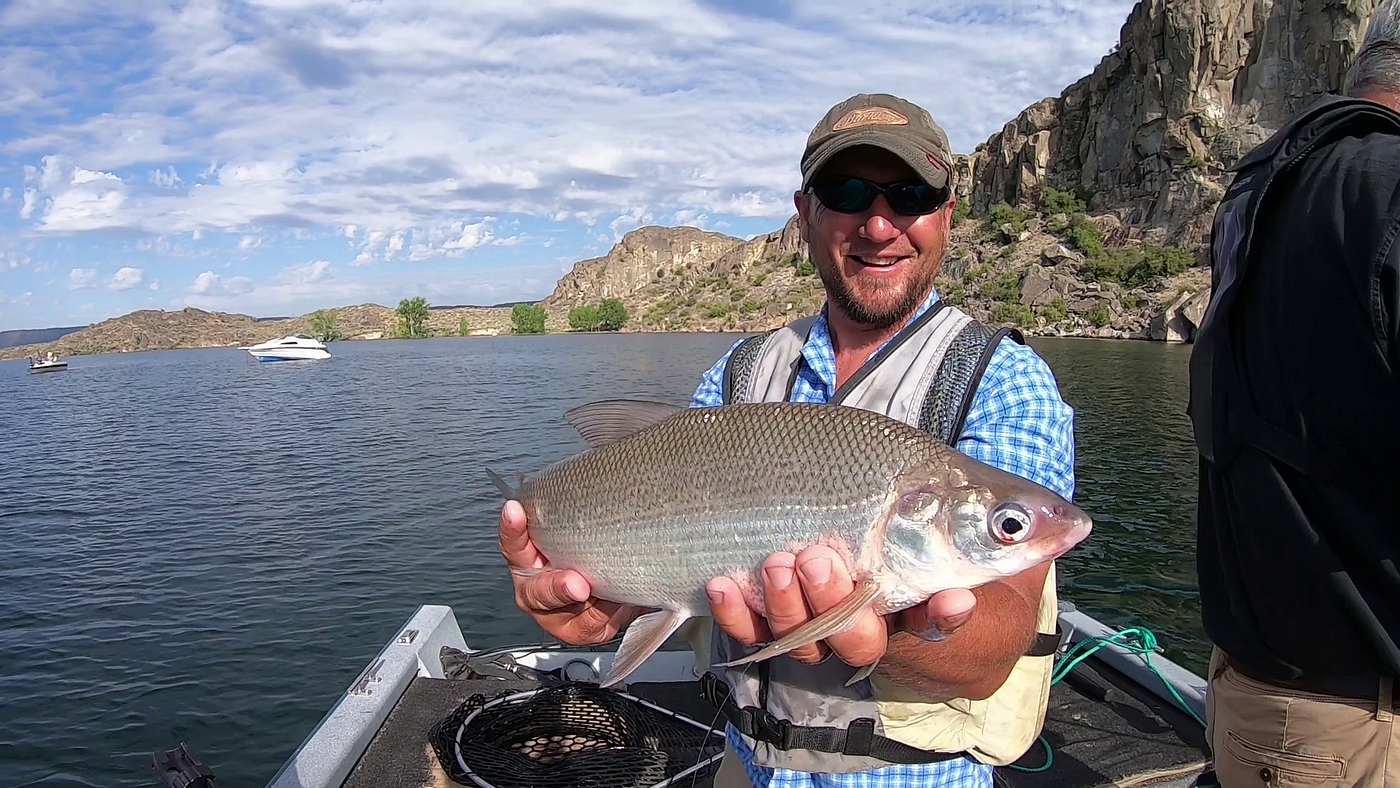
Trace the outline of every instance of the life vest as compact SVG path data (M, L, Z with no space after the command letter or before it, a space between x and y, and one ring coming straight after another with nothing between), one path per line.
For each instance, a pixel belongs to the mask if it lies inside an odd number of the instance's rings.
M756 764L812 773L860 772L901 763L927 763L968 756L992 765L1010 764L1029 749L1041 730L1048 702L1053 655L1058 645L1057 602L1053 561L1038 605L1038 638L1029 653L1018 661L1003 686L987 699L933 698L889 682L877 673L848 687L857 670L835 657L813 666L782 656L735 668L710 670L710 666L744 656L743 646L715 627L709 633L708 660L701 660L703 690L708 700L722 710L753 750ZM880 412L925 430L950 445L955 445L995 345L1006 335L1023 344L1019 331L989 329L956 308L938 302L910 322L837 391L832 401ZM815 318L809 317L744 341L732 352L724 376L725 402L788 401L800 366L802 349Z

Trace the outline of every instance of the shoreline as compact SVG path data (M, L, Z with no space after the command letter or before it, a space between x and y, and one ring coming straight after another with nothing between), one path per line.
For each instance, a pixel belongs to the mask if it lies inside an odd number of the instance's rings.
M371 338L343 338L327 342L328 347L343 343L393 342L416 342L426 340L484 340L508 338L606 335L692 335L705 334L728 335L739 337L760 333L767 329L747 330L707 330L703 329L658 331L654 330L624 330L614 331L556 331L533 334L519 334L511 332L462 336L448 335L414 338L385 337ZM1172 346L1188 346L1193 343L1124 334L1099 335L1083 333L1038 332L1034 330L1021 330L1025 339L1064 339L1139 342ZM241 343L188 346L177 346L128 350L107 350L96 352L55 353L64 358L97 357L191 350L237 350ZM0 363L12 361L25 361L27 356L44 351L41 346L19 346L30 348L21 353L11 355L12 348L0 349Z

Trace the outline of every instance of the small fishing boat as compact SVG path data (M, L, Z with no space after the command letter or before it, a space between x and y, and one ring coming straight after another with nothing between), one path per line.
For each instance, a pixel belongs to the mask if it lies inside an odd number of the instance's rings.
M38 373L67 370L68 362L57 357L54 353L50 352L41 356L33 356L29 357L29 371L32 373Z
M690 649L658 651L629 676L625 686L602 690L597 683L610 667L615 643L593 648L531 645L470 649L450 606L421 606L358 675L272 779L267 788L363 788L382 785L506 788L578 785L695 788L710 787L724 750L724 718L705 698L695 655ZM996 785L1014 788L1126 786L1189 788L1210 768L1204 733L1206 681L1160 654L1152 632L1139 628L1114 630L1062 600L1059 617L1061 637L1045 723L1038 741L1015 763L995 770ZM189 781L209 771L184 746L153 757L158 772ZM160 766L183 762L183 770Z

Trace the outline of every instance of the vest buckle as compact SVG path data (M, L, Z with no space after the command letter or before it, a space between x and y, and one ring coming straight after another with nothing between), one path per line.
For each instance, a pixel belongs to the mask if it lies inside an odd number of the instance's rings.
M769 710L750 707L755 734L754 738L761 740L785 750L792 748L792 726L789 720L776 718Z

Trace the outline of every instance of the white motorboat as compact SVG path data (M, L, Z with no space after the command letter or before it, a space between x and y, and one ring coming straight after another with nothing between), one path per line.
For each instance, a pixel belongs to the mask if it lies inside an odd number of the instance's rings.
M29 357L29 369L31 373L37 373L66 370L69 364L51 352L43 356L33 357Z
M323 342L301 334L295 334L250 346L240 347L262 362L325 359L331 356Z
M722 755L725 717L705 698L702 667L691 650L658 651L638 668L623 687L602 691L596 684L611 664L612 647L513 646L470 649L450 607L424 604L364 668L268 784L268 788L359 788L406 783L415 775L414 785L462 785L471 788L542 788L566 785L709 788ZM1018 762L994 770L999 788L1097 788L1104 785L1188 788L1211 782L1210 759L1204 736L1206 681L1160 654L1153 633L1138 627L1115 630L1061 601L1058 627L1061 637L1043 734ZM187 780L212 774L183 743L180 749L154 755L168 786L177 772Z

